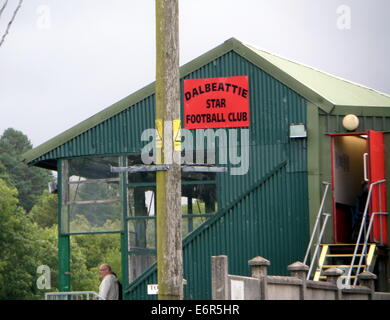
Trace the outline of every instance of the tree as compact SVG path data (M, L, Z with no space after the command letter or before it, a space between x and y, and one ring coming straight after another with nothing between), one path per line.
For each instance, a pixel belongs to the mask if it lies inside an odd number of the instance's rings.
M58 265L58 227L55 223L56 197L45 191L28 216L19 204L17 188L9 186L0 178L0 299L43 299L45 291L57 291ZM102 262L109 263L120 278L121 270L120 236L116 234L108 235L84 235L71 237L71 254L72 290L81 291L97 291L100 281L98 273L98 267ZM51 288L43 290L37 287L37 281L40 276L37 272L37 268L42 265L50 266ZM81 216L79 223L89 224L85 217ZM106 224L114 224L120 222L107 220ZM103 225L102 230L113 226Z
M40 227L45 228L49 228L57 224L57 207L58 199L57 194L51 194L45 189L41 196L39 197L37 202L31 210L30 215L33 221L37 223Z
M45 265L50 268L51 283L51 287L49 289L41 290L36 290L39 288L34 289L35 294L34 298L43 299L45 292L51 292L58 291L57 285L58 281L58 234L57 225L55 224L49 228L49 227L44 228L40 227L36 222L33 228L36 234L35 239L35 252L29 253L36 256L36 266ZM35 282L40 275L35 273L34 278Z
M0 299L33 299L37 297L37 289L34 281L36 273L36 269L39 265L39 246L41 245L37 240L38 231L37 226L33 224L22 208L18 205L17 190L6 185L4 181L0 179L0 248Z
M6 167L0 162L0 179L2 179L8 186L15 187L15 184L13 180L9 174Z
M107 203L103 204L99 203L100 204L77 205L73 205L70 209L72 221L76 220L77 215L83 215L88 220L88 224L90 227L89 231L96 231L102 227L108 220L116 220L120 221L121 217L120 203ZM89 183L87 184L75 184L71 186L70 195L70 199L74 201L96 200L119 199L119 183ZM80 227L82 225L73 223L74 226L80 226L76 230L83 231ZM76 229L70 229L75 231Z
M71 291L97 291L99 284L99 277L98 272L95 272L87 267L88 253L84 251L86 248L81 247L73 237L71 237Z
M71 251L72 255L71 260L71 271L72 269L71 284L72 290L79 291L94 291L98 292L100 282L98 268L103 263L109 263L120 279L121 273L120 239L118 235L113 234L109 235L105 234L94 234L92 235L83 235L73 236L71 239Z
M18 197L20 204L25 210L27 212L29 212L39 197L46 188L49 181L52 181L53 177L49 171L35 167L30 167L23 163L22 162L22 154L33 148L26 135L21 132L11 128L7 128L0 138L0 162L7 172L8 172L9 178L5 179L11 186L15 186L18 191ZM0 167L0 175L2 171Z

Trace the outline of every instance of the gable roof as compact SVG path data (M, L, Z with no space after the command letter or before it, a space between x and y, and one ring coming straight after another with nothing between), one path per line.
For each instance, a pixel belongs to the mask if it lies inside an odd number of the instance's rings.
M390 107L390 95L385 94L372 89L335 76L302 64L288 60L264 51L261 51L249 45L245 45L251 50L266 60L275 67L281 70L298 81L304 86L310 89L325 99L334 106L353 106Z
M180 69L180 77L183 77L207 64L228 52L233 51L249 61L301 95L306 99L328 113L338 106L381 107L390 107L390 96L366 87L358 85L298 63L285 59L242 43L236 39L232 38L222 44L184 65ZM24 154L22 158L24 163L31 163L36 159L110 118L149 96L153 94L155 89L155 81L141 89L67 130Z

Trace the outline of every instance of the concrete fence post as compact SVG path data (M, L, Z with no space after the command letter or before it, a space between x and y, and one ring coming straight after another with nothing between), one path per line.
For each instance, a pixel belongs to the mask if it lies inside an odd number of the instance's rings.
M361 286L363 286L368 287L371 291L369 298L371 300L372 300L375 294L375 281L377 278L378 277L374 274L368 271L364 271L358 275L358 278L360 282Z
M335 268L329 268L324 272L324 276L328 277L327 278L327 282L332 283L336 285L337 283L338 278L344 273L341 269Z
M330 283L334 284L336 286L335 299L337 300L341 300L341 294L342 294L341 290L342 289L337 287L337 282L339 277L344 274L344 271L340 269L336 268L329 268L324 272L324 276L328 277L327 278L327 282Z
M288 266L288 271L290 271L290 275L293 277L294 277L298 278L302 280L306 280L308 271L309 271L309 266L306 265L301 262L298 261L291 264Z
M260 280L260 300L265 300L268 298L267 289L267 276L268 272L267 270L270 264L270 261L262 257L258 256L248 261L248 263L251 268L251 273L253 278L256 278Z
M288 271L290 271L290 273L291 277L295 277L301 280L302 280L302 284L300 288L300 300L306 300L306 282L307 274L309 270L309 266L308 266L301 262L298 261L291 264L288 267Z
M221 255L217 256L212 256L212 300L229 300L229 296L228 273L228 257L225 255Z
M270 261L262 257L258 256L248 261L248 263L251 268L252 277L260 279L261 277L266 276L267 276L267 271L269 264L270 266Z

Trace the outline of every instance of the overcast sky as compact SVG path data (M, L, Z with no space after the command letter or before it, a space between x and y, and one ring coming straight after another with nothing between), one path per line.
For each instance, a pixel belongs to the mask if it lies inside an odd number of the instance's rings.
M9 126L26 133L35 147L153 81L155 77L155 0L25 0L0 50L0 134ZM267 51L305 64L377 90L390 94L390 72L389 68L390 50L390 0L180 0L180 65L184 64L233 37ZM0 20L0 37L3 33L19 0L8 0L8 4ZM6 0L0 0L1 7Z

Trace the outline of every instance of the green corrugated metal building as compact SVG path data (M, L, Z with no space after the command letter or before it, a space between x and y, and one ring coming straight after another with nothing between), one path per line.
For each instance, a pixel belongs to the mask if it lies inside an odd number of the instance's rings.
M352 168L352 155L338 147L346 137L358 138L371 129L384 134L385 152L389 152L386 131L390 130L390 96L259 50L235 39L231 39L181 67L181 87L185 79L196 79L248 75L250 96L249 169L245 175L188 173L182 175L184 277L187 281L185 299L211 299L211 255L225 254L229 256L229 273L249 275L247 261L255 256L263 256L271 261L270 274L287 274L287 265L304 257L322 196L322 181L332 181L332 194L324 206L334 214L325 239L329 242L348 242L351 230L341 230L345 221L336 204L338 200L335 186L338 167ZM69 237L76 234L93 233L120 233L122 244L122 280L126 299L154 299L146 291L147 284L157 283L156 268L155 218L153 206L155 189L155 179L153 173L112 174L109 167L140 164L140 151L145 144L140 137L145 129L154 128L155 112L154 82L25 154L24 160L27 164L58 171L60 279L61 290L70 291ZM356 114L360 125L353 132L345 130L341 122L346 114ZM290 135L290 126L302 123L307 133L306 137L295 138ZM383 278L388 274L386 258L382 268ZM381 247L387 253L386 240L381 242Z

